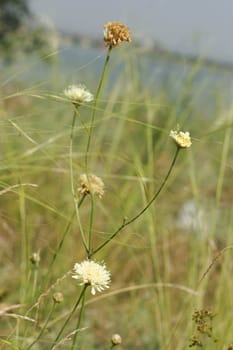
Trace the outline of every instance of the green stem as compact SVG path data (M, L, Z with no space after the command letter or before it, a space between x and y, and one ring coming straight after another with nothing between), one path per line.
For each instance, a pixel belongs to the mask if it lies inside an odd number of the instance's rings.
M32 299L34 298L37 287L38 281L38 268L37 266L34 270L33 282L32 287Z
M50 349L51 350L53 349L60 337L68 323L76 310L85 293L85 291L87 287L87 285L84 285L84 286L77 300L77 301L68 317L61 328Z
M72 121L70 137L70 148L69 152L70 156L70 174L71 190L73 198L75 205L75 210L77 217L80 229L81 236L82 240L82 242L86 251L87 252L88 252L87 243L86 244L85 234L84 234L80 219L79 218L78 208L76 204L76 197L74 185L73 166L73 145L74 131L76 119L78 112L78 107L75 106L75 108Z
M90 254L92 250L92 233L94 218L94 196L91 192L91 211L90 215L89 230L89 245L88 252L86 253Z
M151 205L156 199L164 187L169 177L174 166L179 153L180 148L178 147L177 147L175 155L167 173L162 183L159 188L156 192L152 198L147 204L139 213L129 220L127 221L123 221L122 225L104 242L98 247L91 253L87 256L90 258L100 250L106 245L123 229L127 226L132 223L140 217Z
M43 334L43 333L47 326L53 312L55 308L55 305L57 304L53 303L53 305L50 311L46 321L39 334L37 337L26 349L27 350L31 349L34 344L36 344Z
M61 239L56 250L53 255L52 259L48 268L47 274L45 278L46 284L47 285L50 273L51 273L52 267L54 264L57 257L61 250L64 243L66 237L70 231L71 225L74 217L76 213L76 209L75 208L66 226ZM84 194L79 201L77 205L78 209L81 206L86 196L86 194Z
M102 72L97 90L94 101L92 112L90 127L90 132L88 133L88 137L86 150L85 157L85 165L87 177L88 177L88 156L90 148L92 135L93 128L98 102L106 71L107 66L109 61L112 48L113 47L109 47L107 53ZM89 247L87 253L89 255L91 254L92 248L92 231L94 219L94 199L92 195L91 196L91 212L89 226Z
M92 112L90 127L90 131L88 137L86 152L85 158L85 162L86 172L89 172L87 171L88 167L88 155L90 147L92 134L92 131L94 123L97 106L99 97L103 83L107 65L109 61L112 48L113 47L109 47L107 53L105 61L102 72L97 90L95 97L94 103L93 107Z
M70 147L69 151L70 159L70 175L71 187L71 191L74 198L75 196L74 184L73 171L73 145L74 129L77 116L77 108L75 108L72 121L70 137Z
M74 350L75 348L76 343L78 334L78 331L80 327L81 322L83 315L84 308L85 302L85 291L83 295L82 302L80 312L78 319L78 321L76 327L76 331L75 336L74 336L72 345L71 350Z
M19 208L21 224L22 240L22 277L23 275L22 282L22 297L21 302L23 303L25 300L27 290L28 286L29 261L29 240L28 233L26 227L26 209L25 198L25 194L23 186L22 185L19 189Z

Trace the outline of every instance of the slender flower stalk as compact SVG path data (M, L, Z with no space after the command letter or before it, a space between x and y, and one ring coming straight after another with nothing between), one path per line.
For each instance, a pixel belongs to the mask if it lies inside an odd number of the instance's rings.
M69 158L71 191L73 197L75 208L76 214L78 221L80 229L82 241L86 252L88 252L87 244L79 216L78 207L76 204L76 193L74 184L73 167L73 142L75 125L77 116L81 117L80 116L79 111L79 107L84 103L88 103L92 101L93 101L93 96L87 89L84 85L78 84L80 85L71 85L66 89L64 91L64 95L72 102L74 106L74 110L71 127L70 136Z
M40 332L37 337L26 349L27 350L31 349L33 345L35 345L39 340L43 334L46 329L47 325L48 325L49 321L50 320L56 305L56 303L54 302L50 310L46 321L40 331Z
M88 134L88 138L87 142L85 158L85 165L86 173L88 173L88 160L89 152L91 144L92 134L95 118L98 102L105 75L107 66L110 59L111 52L112 50L112 46L109 46L108 49L105 61L102 72L97 90L95 97L92 113L90 126L90 130ZM89 242L87 255L88 254L89 255L91 253L92 249L92 236L94 217L94 199L92 194L91 196L91 209L89 225L89 230L88 237L89 235L88 242Z
M105 246L121 231L127 226L132 223L140 217L151 205L156 199L159 195L162 190L165 186L174 166L177 159L179 153L180 147L176 147L176 152L173 159L168 171L162 183L159 188L151 199L143 209L136 215L132 218L128 220L124 220L121 226L105 241L101 244L94 250L90 253L88 257L90 258L99 251Z
M74 336L72 345L71 350L74 350L76 345L78 334L79 332L78 331L80 327L83 316L84 311L85 299L85 291L82 298L82 300L81 307L77 323L76 328L76 332Z
M56 344L60 338L63 332L73 315L80 303L85 293L87 286L88 285L84 285L84 286L73 308L63 325L57 335L50 349L51 350L56 346Z
M92 135L96 112L99 98L103 83L106 71L107 66L110 59L111 52L113 47L118 46L122 41L126 41L130 42L131 38L130 33L128 29L124 24L117 22L109 22L104 25L104 40L108 49L105 60L103 68L98 87L96 93L92 113L90 127L90 131L88 135L87 145L86 149L85 162L86 173L88 173L88 160L89 152L91 144ZM94 217L94 199L92 194L91 201L91 209L89 225L89 244L88 255L92 255L92 236Z
M98 102L98 101L103 83L106 71L107 66L110 59L112 48L113 47L109 46L108 49L105 60L99 83L95 96L92 112L90 127L90 131L88 137L86 151L85 163L86 171L87 173L88 167L88 155L91 143L92 134L92 130L94 125L95 118Z
M61 239L54 253L51 261L48 268L47 274L45 278L46 283L45 284L47 287L49 278L52 268L63 246L65 240L70 231L72 222L74 217L76 213L76 207L71 215L69 220L65 228ZM80 208L86 196L86 194L82 194L84 195L82 196L77 204L78 209Z
M74 183L73 168L73 146L74 130L77 116L78 112L78 110L79 109L75 108L73 115L71 127L70 138L70 146L69 150L70 160L70 173L71 191L74 199L75 195Z
M76 215L79 225L82 241L84 247L87 253L88 251L88 249L86 241L85 236L81 223L79 216L79 209L77 205L76 204L76 193L74 184L73 167L73 143L74 131L76 119L76 113L78 113L78 109L76 105L75 108L72 121L70 137L70 161L70 174L71 190L74 202Z

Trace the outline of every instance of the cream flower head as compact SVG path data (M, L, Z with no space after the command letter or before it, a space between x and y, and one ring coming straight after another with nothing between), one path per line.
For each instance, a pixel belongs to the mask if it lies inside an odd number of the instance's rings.
M110 274L110 273L106 268L105 264L103 263L98 263L92 260L84 260L83 262L75 264L73 273L72 278L76 279L79 281L79 285L90 285L91 287L91 294L94 295L96 294L96 291L100 292L108 288L111 281Z
M103 196L104 192L104 184L101 178L93 174L82 174L81 176L80 174L79 180L81 185L82 186L78 188L78 192L81 194L88 194L92 193L93 194L97 194L99 197L100 198Z
M79 106L79 105L83 103L87 103L93 101L93 96L87 89L84 85L80 84L78 85L71 85L67 87L64 91L64 95L74 104Z
M192 145L191 138L189 132L175 131L171 130L170 133L170 137L172 137L176 143L178 147L183 148L188 148Z
M104 42L105 40L107 46L112 47L119 46L122 41L126 41L131 42L131 37L129 29L123 24L119 22L109 22L104 25Z
M120 335L118 334L114 334L111 339L111 341L114 346L117 345L121 344L122 343L122 339Z

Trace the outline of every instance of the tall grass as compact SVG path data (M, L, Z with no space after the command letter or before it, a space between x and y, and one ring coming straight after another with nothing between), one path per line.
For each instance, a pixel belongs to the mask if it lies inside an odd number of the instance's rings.
M25 83L18 88L9 72L9 84L4 78L1 90L1 170L0 175L1 223L1 268L0 349L50 349L54 343L56 349L71 349L77 334L76 349L111 349L111 335L118 332L123 338L121 349L187 349L193 336L202 342L204 349L229 349L233 340L232 333L232 247L232 147L231 138L233 117L232 108L219 104L211 118L200 112L192 95L205 94L204 86L195 84L195 77L202 68L200 60L190 66L187 78L178 82L181 86L172 97L173 86L157 87L154 92L141 81L137 49L127 47L127 52L120 48L111 53L101 93L97 95L98 103L80 106L70 139L73 105L61 95L65 86L64 80L54 73L47 87ZM104 260L113 277L109 291L92 296L87 288L83 318L78 323L81 305L73 309L83 289L69 275L75 263L83 261L86 257L81 231L91 233L92 247L102 247L93 258L99 261ZM193 143L190 149L181 151L169 177L158 198L144 213L127 225L149 202L163 183L177 148L168 135L178 125L191 133ZM101 199L88 195L82 200L77 193L79 175L86 172L94 173L102 178L105 184L105 195ZM214 314L211 334L199 333L192 316L196 310L209 310ZM79 81L78 74L74 79L95 90L99 87L96 81ZM64 300L60 304L53 301L54 292L62 292ZM68 318L69 321L58 339L58 345L54 340ZM114 239L108 240L120 225L124 225ZM120 74L116 73L123 59L126 63ZM76 203L77 198L82 201L79 209ZM88 134L92 141L87 144ZM34 259L40 255L40 262Z

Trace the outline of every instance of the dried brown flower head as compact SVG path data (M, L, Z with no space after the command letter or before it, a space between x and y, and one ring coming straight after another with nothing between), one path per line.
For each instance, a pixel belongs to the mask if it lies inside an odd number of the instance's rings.
M132 42L131 41L131 37L129 29L123 24L119 22L109 22L104 25L104 40L109 47L114 47L120 45L122 41Z
M104 192L104 184L101 178L100 178L93 174L82 174L81 176L80 174L79 180L81 185L82 186L78 188L78 192L81 194L90 194L90 193L98 195L100 199L103 196Z

